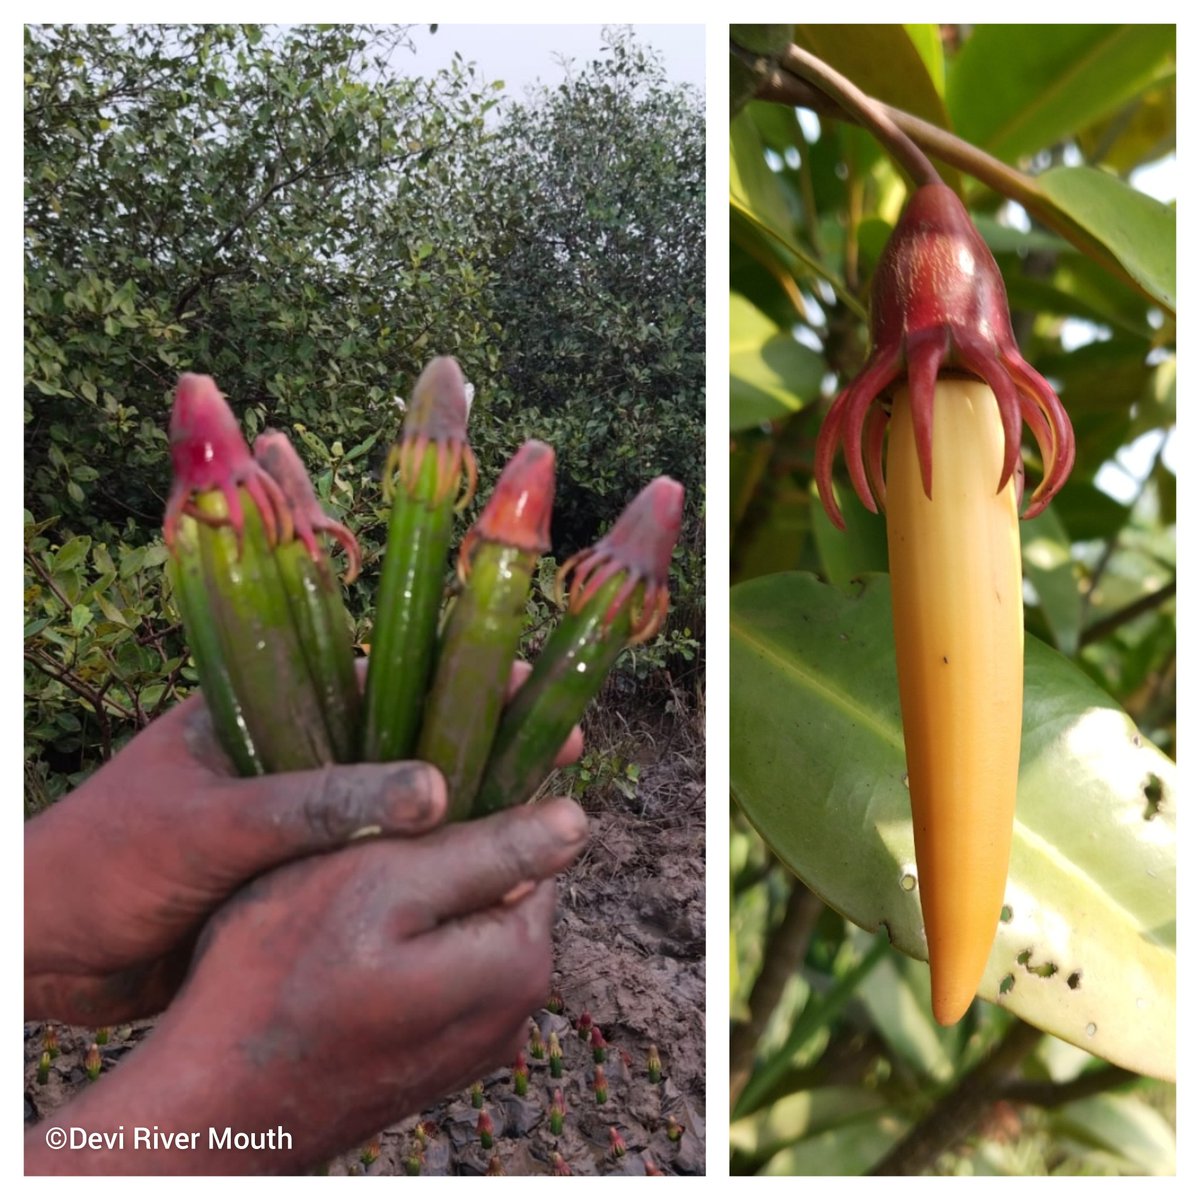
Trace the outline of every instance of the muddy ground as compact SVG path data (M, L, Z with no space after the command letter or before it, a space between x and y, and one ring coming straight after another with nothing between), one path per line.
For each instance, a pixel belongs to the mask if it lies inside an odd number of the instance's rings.
M483 1079L483 1102L495 1129L494 1147L483 1151L477 1131L478 1117L467 1091L453 1096L382 1131L375 1162L357 1146L327 1165L329 1174L482 1174L490 1170L516 1175L552 1173L557 1153L574 1175L639 1175L655 1168L665 1174L702 1174L705 1169L705 1052L704 803L702 750L658 736L643 739L637 794L629 799L615 789L586 798L593 829L587 852L560 882L554 989L562 998L562 1013L545 1008L531 1015L545 1042L553 1030L563 1047L563 1078L552 1081L548 1063L527 1053L529 1080L525 1097L516 1095L511 1065ZM35 1022L25 1026L25 1124L50 1115L89 1082L82 1064L95 1031L58 1025L61 1050L44 1085L35 1080L44 1026ZM594 1092L594 1052L574 1028L587 1011L606 1039L607 1101L598 1105ZM104 1072L113 1069L153 1027L150 1021L114 1029L101 1051ZM562 1088L566 1111L561 1136L551 1134L548 1112L555 1088ZM653 1044L662 1062L662 1081L650 1083L645 1062ZM612 1129L622 1138L627 1152L614 1155Z

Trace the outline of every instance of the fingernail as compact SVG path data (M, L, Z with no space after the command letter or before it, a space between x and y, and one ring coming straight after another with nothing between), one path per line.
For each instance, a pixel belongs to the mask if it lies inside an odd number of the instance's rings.
M588 820L586 815L577 804L567 798L557 798L545 803L542 807L542 816L547 825L564 846L575 845L585 840L588 833Z
M387 779L387 795L390 803L397 804L415 801L416 807L414 818L420 824L434 824L444 816L446 804L446 787L441 773L435 768L424 763L410 762L397 767Z

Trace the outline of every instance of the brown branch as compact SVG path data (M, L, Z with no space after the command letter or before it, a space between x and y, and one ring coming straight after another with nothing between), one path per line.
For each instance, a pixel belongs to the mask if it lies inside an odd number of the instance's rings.
M895 107L876 101L884 113L920 148L937 159L975 178L996 192L1018 202L1035 218L1138 293L1166 311L1173 313L1172 309L1147 291L1106 247L1061 212L1042 191L1034 177L1014 168L940 127ZM862 124L856 113L845 109L809 83L780 66L767 72L755 94L756 98L810 109L820 115ZM749 52L731 44L731 52L746 61Z
M763 964L749 996L749 1019L732 1026L730 1044L730 1106L735 1105L752 1073L757 1045L788 981L803 962L814 927L824 906L815 894L797 880L793 882L782 921L769 935L764 949Z
M48 676L67 687L89 703L95 710L102 722L106 722L109 712L126 720L134 720L134 714L116 701L105 697L104 693L111 682L99 691L92 688L43 650L35 647L24 651L24 658Z
M1032 1082L1018 1081L1002 1090L997 1098L1011 1102L1051 1109L1112 1090L1137 1081L1140 1077L1135 1072L1107 1064L1105 1067L1088 1072L1066 1082L1052 1082L1044 1081Z
M1104 638L1126 623L1146 613L1154 610L1176 595L1177 581L1173 579L1168 583L1152 593L1143 596L1106 617L1086 627L1081 633L1079 643L1081 648Z
M940 1155L970 1136L993 1103L1001 1097L1022 1062L1042 1037L1042 1031L1016 1019L1013 1024L990 1054L960 1079L954 1087L939 1100L933 1110L923 1119L870 1171L869 1175L917 1175L932 1168Z
M901 168L917 186L942 183L940 177L924 152L893 118L884 105L864 93L849 80L820 59L792 44L782 52L779 61L780 70L807 80L835 100L842 110L853 115L856 120L868 128Z

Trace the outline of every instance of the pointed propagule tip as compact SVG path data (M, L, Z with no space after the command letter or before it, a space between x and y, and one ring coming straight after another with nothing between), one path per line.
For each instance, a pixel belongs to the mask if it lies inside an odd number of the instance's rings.
M945 967L931 968L931 999L933 1015L940 1026L949 1027L958 1023L965 1015L975 999L976 989L970 982L970 974L960 973L949 979Z
M360 572L362 560L361 550L355 536L346 526L330 517L323 508L300 456L285 432L268 428L258 435L253 446L254 459L278 485L291 511L295 535L302 541L314 561L320 561L321 551L316 539L316 532L325 532L340 544L346 554L345 583L352 583Z
M641 642L653 635L666 615L668 600L667 581L672 552L681 530L684 498L683 486L668 476L659 476L646 486L624 510L610 531L590 548L568 559L559 569L557 581L560 594L567 575L573 575L570 608L577 612L613 577L623 572L627 578L610 605L605 619L609 622L642 584L644 593L630 633L630 644Z
M432 441L465 440L467 420L470 406L464 376L456 360L448 356L441 356L429 361L416 382L406 413L404 424L404 434L406 438L422 435Z
M555 491L555 453L552 447L540 441L531 440L522 445L503 470L484 509L464 540L461 553L463 562L467 561L480 541L494 542L539 555L550 551L550 524Z

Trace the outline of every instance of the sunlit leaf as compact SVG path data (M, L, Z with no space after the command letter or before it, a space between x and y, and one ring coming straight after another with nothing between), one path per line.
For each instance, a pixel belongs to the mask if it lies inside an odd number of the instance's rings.
M1027 638L1022 765L1006 902L1010 919L1001 922L979 994L1066 1040L1142 1073L1173 1077L1175 1016L1174 765L1140 736L1123 711L1063 657ZM765 577L736 587L731 598L731 781L735 798L776 854L827 902L870 932L885 926L894 945L915 958L925 957L918 893L901 886L915 867L886 576L873 576L843 592L802 573Z

